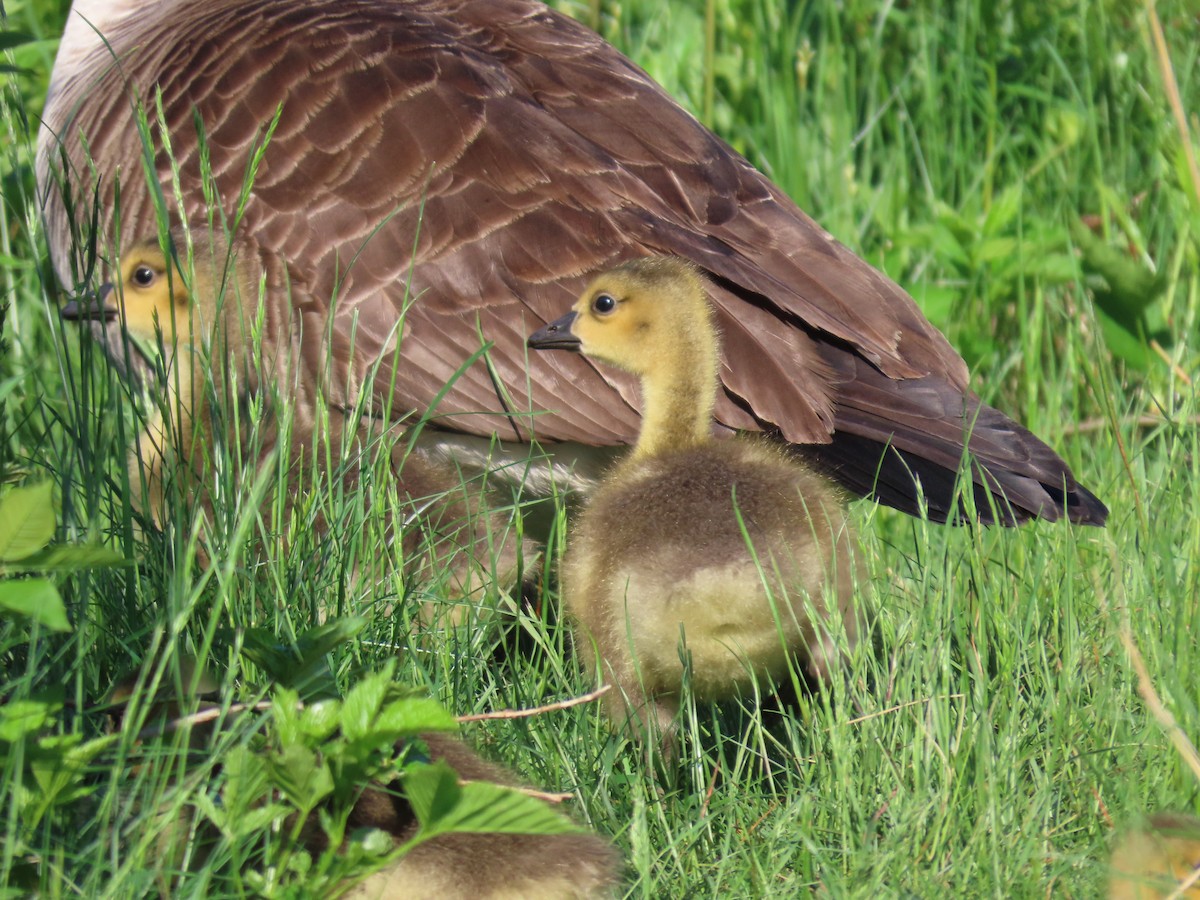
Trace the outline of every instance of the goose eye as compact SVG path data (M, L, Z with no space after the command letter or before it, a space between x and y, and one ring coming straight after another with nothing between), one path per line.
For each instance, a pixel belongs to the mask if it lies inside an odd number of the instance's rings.
M155 271L150 266L144 265L138 265L132 273L132 280L135 285L142 288L148 287L155 281Z
M613 312L617 305L617 301L610 295L606 293L601 293L595 297L592 303L592 311L599 315L607 315Z

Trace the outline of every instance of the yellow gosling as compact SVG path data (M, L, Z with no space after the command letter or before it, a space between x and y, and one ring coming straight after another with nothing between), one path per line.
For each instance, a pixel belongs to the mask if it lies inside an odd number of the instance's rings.
M370 877L346 896L360 900L600 900L613 897L619 879L620 859L610 843L592 832L553 834L456 833L438 836L414 848L394 865ZM406 800L392 792L369 788L356 803L349 822L350 828L378 828L388 833L398 847L413 837L418 825ZM513 787L520 785L510 772L484 760L462 741L444 734L422 734L432 759L446 762L463 780L488 782Z
M130 456L129 477L135 506L161 528L164 522L164 479L171 470L166 462L176 456L199 480L204 453L213 441L211 417L206 415L204 369L210 370L218 386L230 369L215 362L225 356L241 381L251 378L249 327L241 313L246 309L253 311L258 293L259 267L222 238L195 235L193 266L188 267L183 231L175 231L171 243L177 251L169 256L155 240L138 240L123 253L113 279L102 286L91 305L73 303L62 309L63 318L119 321L136 348L149 361L158 360L165 376L160 395L150 406L144 430L137 437ZM186 278L180 266L191 271Z
M606 900L613 897L620 878L621 857L608 841L590 830L553 834L530 834L486 832L441 834L423 842L389 866L365 879L342 895L360 900ZM386 834L394 849L413 839L420 825L401 788L373 781L365 784L349 815L348 830L378 829ZM167 800L160 809L149 811L148 820L156 832L156 856L164 864L159 872L159 894L166 899L178 894L174 879L187 859L184 853L193 816L192 808ZM480 781L510 787L524 786L512 771L483 759L464 741L444 732L420 735L431 761L446 763L464 781ZM169 688L163 688L141 723L162 728L184 712ZM142 683L135 674L115 684L107 697L116 728L127 727L122 720L124 709ZM299 841L308 852L319 855L329 844L314 815L300 831ZM203 864L217 836L212 825L200 825L191 864ZM206 673L193 679L195 662L184 663L182 684L195 682L200 696L217 692L218 684ZM201 755L211 745L211 724L201 724L191 730L191 749ZM217 708L219 704L200 701L200 709Z
M854 537L838 490L774 445L757 439L717 440L710 434L721 353L702 278L692 265L674 258L648 258L625 263L595 278L570 313L528 338L532 349L568 349L635 374L641 380L643 426L632 452L593 493L569 537L562 575L563 600L577 626L577 645L590 665L599 662L602 677L616 682L606 710L614 723L657 731L668 756L674 749L674 722L684 678L681 642L690 664L692 690L700 700L720 700L747 690L757 678L776 686L787 678L789 663L798 658L812 675L826 680L839 671L840 647L853 647L860 634L852 597Z
M1160 813L1149 817L1143 824L1127 831L1116 844L1111 861L1110 900L1155 900L1159 898L1176 897L1197 900L1200 896L1200 883L1193 881L1190 886L1180 892L1182 885L1195 874L1200 865L1200 820L1193 816L1173 813Z

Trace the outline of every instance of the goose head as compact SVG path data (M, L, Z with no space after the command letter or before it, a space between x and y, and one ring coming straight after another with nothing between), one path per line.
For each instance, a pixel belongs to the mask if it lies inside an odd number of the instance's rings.
M695 266L678 258L662 257L632 260L600 274L589 285L569 313L529 336L528 345L534 349L559 349L573 351L628 371L640 378L642 387L642 424L633 456L638 458L702 443L710 437L718 379L719 352L717 335L702 278Z
M185 235L180 229L172 232L169 251L164 250L157 240L137 240L122 255L112 279L104 283L90 300L68 302L60 312L64 319L118 324L139 354L149 363L157 358L160 346L169 369L179 347L196 344L196 339L208 337L213 324L220 320L227 298L231 309L247 295L255 280L240 259L233 260L223 239L195 237L190 265L187 261Z
M69 320L120 321L128 335L141 345L151 345L161 333L166 344L173 343L177 327L187 320L192 297L178 268L156 243L139 242L123 257L114 280L103 283L90 304L72 301L61 310L62 317Z
M632 260L598 275L588 286L570 312L529 336L528 345L535 350L568 350L617 367L646 379L655 377L684 364L712 370L716 349L715 333L702 279L696 267L682 259L665 257Z

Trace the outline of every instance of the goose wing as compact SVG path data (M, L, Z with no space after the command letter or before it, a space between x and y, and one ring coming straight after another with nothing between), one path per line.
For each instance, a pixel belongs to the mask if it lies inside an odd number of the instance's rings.
M633 382L570 354L525 354L524 336L568 307L592 272L631 256L665 252L691 258L714 277L713 297L727 342L718 420L732 428L774 429L792 444L830 445L824 463L853 489L914 510L914 478L897 476L896 498L851 472L873 470L886 445L941 472L950 456L957 469L964 438L965 365L900 288L837 243L758 172L681 108L640 70L586 28L531 1L207 0L170 4L119 20L90 51L59 55L43 135L43 173L60 146L75 170L75 204L90 198L89 171L100 171L100 220L113 221L117 175L125 234L155 232L154 196L138 178L143 151L131 98L151 109L159 102L171 152L159 138L152 166L166 198L181 197L183 218L203 220L210 195L270 264L287 272L269 299L295 308L310 369L326 372L330 332L339 348L328 382L349 401L362 386L395 413L431 412L441 427L478 434L602 444L630 442L638 428ZM1079 490L1065 464L1039 441L998 414L976 418L976 429L1000 425L994 440L971 439L981 464L1061 492ZM49 191L46 214L53 254L64 281L71 282L69 217L59 192ZM1016 496L1017 518L1054 512L1042 496ZM837 430L862 439L854 459L840 460ZM898 397L915 410L904 422L893 422ZM927 395L960 402L925 406ZM172 156L180 190L172 190Z

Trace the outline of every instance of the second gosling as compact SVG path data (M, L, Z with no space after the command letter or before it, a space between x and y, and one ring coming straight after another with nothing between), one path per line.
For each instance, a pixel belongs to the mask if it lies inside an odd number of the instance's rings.
M577 625L576 643L587 661L616 683L606 699L608 717L637 731L657 730L663 750L670 755L685 669L679 646L682 638L690 661L692 691L699 700L720 700L739 694L759 678L775 686L785 681L793 659L801 661L811 675L824 681L840 670L838 631L853 648L860 633L853 602L853 535L840 494L824 479L764 439L716 440L712 434L712 415L718 383L719 339L701 275L692 265L673 258L646 258L625 263L597 276L568 314L532 334L530 348L571 350L638 375L642 389L642 428L633 450L594 492L569 535L562 573L563 602Z

